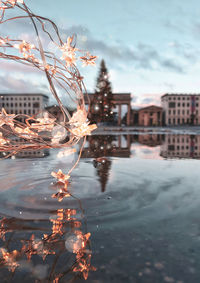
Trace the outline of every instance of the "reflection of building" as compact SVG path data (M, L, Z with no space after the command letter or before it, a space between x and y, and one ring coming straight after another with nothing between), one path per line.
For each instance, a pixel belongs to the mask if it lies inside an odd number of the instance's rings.
M41 150L33 150L25 151L21 151L14 156L17 158L41 158L45 157L49 155L49 150L47 149L41 149L43 150L39 149Z
M48 156L49 154L49 149L43 149L33 150L29 149L31 150L26 150L20 151L14 155L16 159L17 158L43 158ZM0 152L0 158L5 158L5 156L9 156L11 152L6 152L6 155L4 152ZM11 154L10 158L12 156Z
M195 135L166 135L165 137L165 141L162 145L161 147L161 151L160 155L164 157L165 158L171 158L175 157L180 158L200 158L200 136Z
M82 153L81 157L84 158L95 158L104 156L105 157L123 157L125 158L130 157L130 144L131 146L130 139L130 135L125 136L119 135L117 137L113 135L112 136L102 135L94 135L92 136L88 136L86 145L83 150Z
M131 94L129 93L113 93L113 99L112 104L114 104L114 106L118 106L118 126L120 126L122 122L122 107L123 105L127 105L127 110L126 125L129 126L130 124L130 120L131 102ZM89 93L88 95L90 99L91 102L94 95L93 93ZM88 98L85 94L85 103L88 104Z
M33 115L38 113L41 112L48 103L48 96L38 93L24 93L20 94L18 93L15 93L11 94L0 94L0 109L5 107L6 112L10 114L22 114Z
M138 118L139 126L161 126L162 124L162 108L154 105L153 105L139 109L138 114Z
M200 123L200 94L191 95L185 94L166 94L161 97L161 98L164 115L164 120L166 125L181 125L186 124L199 125Z
M154 147L162 144L162 136L159 134L140 134L138 137L138 142L141 144L147 145L151 147Z

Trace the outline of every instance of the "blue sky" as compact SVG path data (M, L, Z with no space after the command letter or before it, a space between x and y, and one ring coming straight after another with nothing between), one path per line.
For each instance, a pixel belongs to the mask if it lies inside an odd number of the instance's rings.
M99 57L96 67L81 68L88 91L93 91L99 67L100 60L104 57L110 74L110 78L114 92L131 92L133 99L133 107L148 104L159 104L161 95L167 92L176 92L199 93L200 83L200 2L196 0L123 0L108 1L86 0L69 1L63 0L54 1L50 0L32 0L25 3L36 13L50 18L55 21L60 29L64 39L73 33L77 33L77 46L88 50ZM34 81L32 88L42 91L46 90L46 80L36 73L27 74L22 67L13 69L12 75L7 62L1 67L0 78L1 91L15 91L15 87L24 90L28 90L30 83ZM28 34L30 26L24 26L19 24L6 29L7 34ZM0 33L5 33L5 29L0 28Z

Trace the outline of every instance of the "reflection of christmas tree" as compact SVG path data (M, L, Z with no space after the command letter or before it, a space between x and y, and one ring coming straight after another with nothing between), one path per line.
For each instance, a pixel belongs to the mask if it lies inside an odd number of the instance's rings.
M113 101L113 96L110 81L109 83L109 78L107 69L104 60L103 61L102 59L100 68L99 75L97 79L97 84L96 88L95 93L91 102L91 118L90 116L91 121L96 122L112 122L113 120L113 112L112 110L113 106L112 99Z
M115 136L105 136L101 135L103 136L94 136L90 137L90 148L91 150L94 154L95 159L93 163L95 168L97 169L97 174L99 178L99 180L101 184L101 189L103 193L106 189L106 186L108 181L112 162L111 161L110 159L105 156L112 156L113 151L115 150L115 146L111 143L115 140Z
M97 170L97 174L99 178L99 180L101 184L101 191L104 192L105 192L107 183L109 178L109 175L111 167L111 162L108 158L104 157L105 158L98 158L93 162L94 164L94 166Z

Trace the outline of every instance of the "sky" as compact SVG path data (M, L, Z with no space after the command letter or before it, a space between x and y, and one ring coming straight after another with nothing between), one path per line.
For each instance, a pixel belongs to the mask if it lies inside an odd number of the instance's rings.
M77 35L77 47L88 51L98 57L96 66L91 66L79 69L84 78L88 92L93 92L95 85L101 59L105 60L112 86L113 92L130 92L132 96L132 108L153 104L160 105L160 96L166 93L199 93L200 83L200 0L114 0L84 0L69 1L63 0L25 0L26 4L37 14L50 18L58 25L64 41L73 34ZM23 91L34 92L40 91L49 94L48 85L44 76L34 70L27 71L24 67L2 60L0 71L0 92L19 92ZM0 36L10 35L34 40L31 24L25 24L23 19L15 23L0 25Z

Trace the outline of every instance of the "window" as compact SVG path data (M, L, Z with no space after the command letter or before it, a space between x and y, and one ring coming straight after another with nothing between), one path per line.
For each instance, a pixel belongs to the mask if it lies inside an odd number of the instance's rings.
M173 114L175 115L176 114L176 110L173 110Z
M24 103L24 107L26 107L26 103Z
M178 107L180 107L180 103L178 103Z
M29 101L28 106L31 107L31 103Z
M178 100L180 100L180 97L178 97Z
M185 97L181 98L184 100L185 100Z
M171 108L175 108L176 104L175 102L169 102L169 107Z
M187 107L191 106L189 105L191 104L187 103Z
M19 106L18 105L18 103L15 103L15 107Z
M196 103L196 107L200 106L198 104L198 103Z
M185 111L183 109L182 112L183 116L185 113Z
M171 110L169 110L168 112L169 116L171 114Z
M39 108L40 106L41 105L37 102L33 103L33 105L34 108Z
M171 150L173 151L175 149L174 146L174 145L168 145L168 150L172 151Z
M182 106L185 107L185 103L183 103Z

